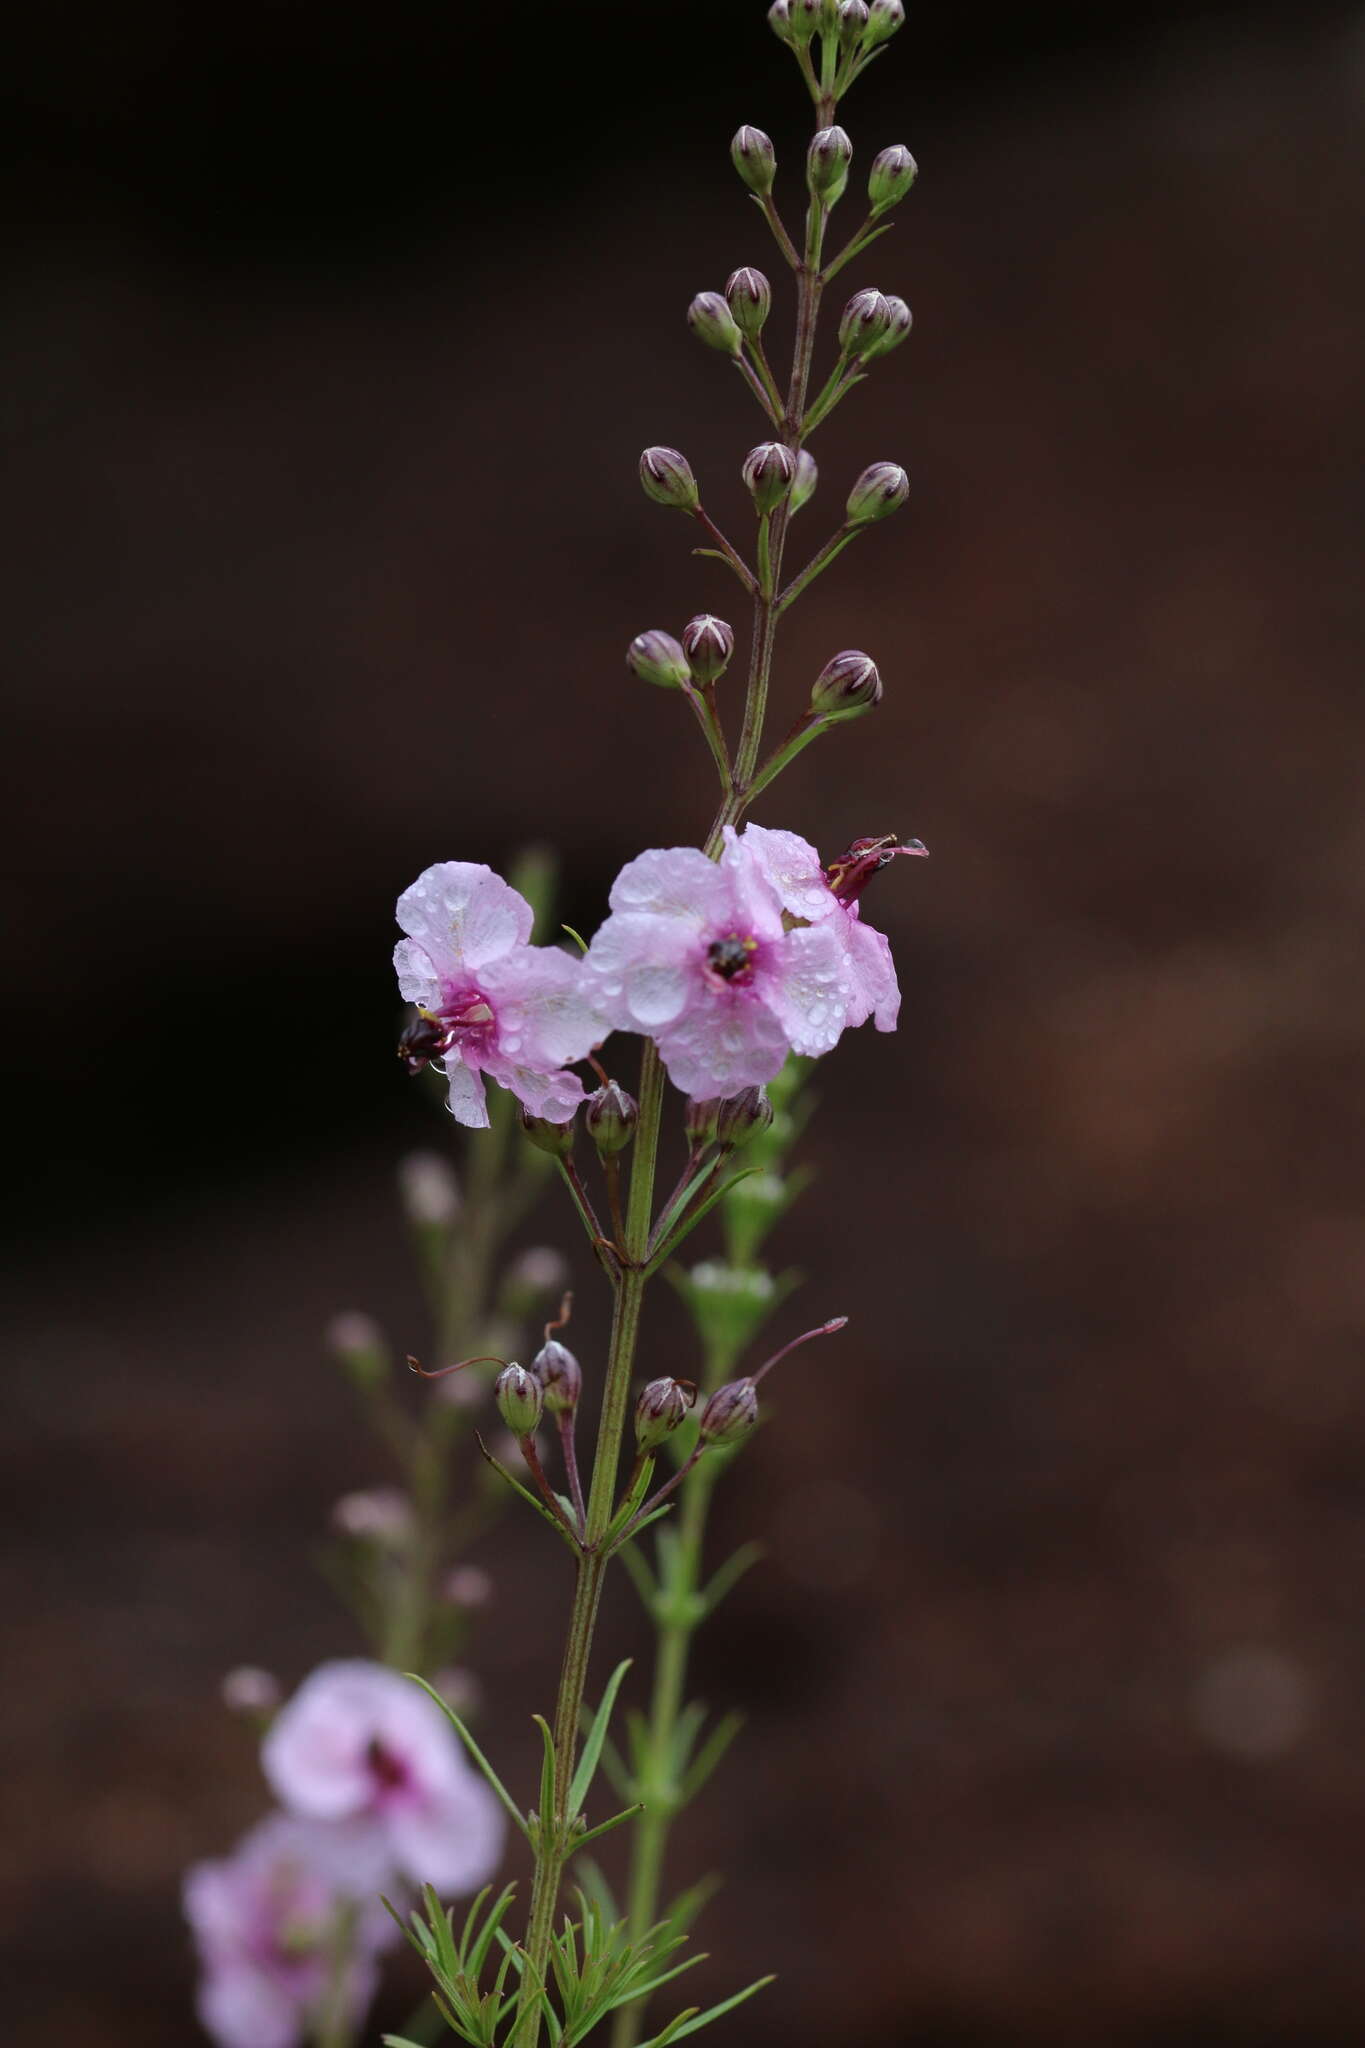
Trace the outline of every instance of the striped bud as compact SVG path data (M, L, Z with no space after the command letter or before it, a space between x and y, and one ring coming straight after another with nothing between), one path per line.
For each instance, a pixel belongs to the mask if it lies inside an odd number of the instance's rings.
M694 474L685 457L676 449L658 446L645 449L640 458L639 469L642 486L648 496L655 502L688 512L695 510L699 504L699 493Z

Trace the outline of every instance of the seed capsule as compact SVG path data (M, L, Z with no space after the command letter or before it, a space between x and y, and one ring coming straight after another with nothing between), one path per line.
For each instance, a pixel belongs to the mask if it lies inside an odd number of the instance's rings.
M883 149L874 160L869 174L868 195L873 214L879 214L898 204L909 192L917 177L917 164L910 151L903 145L896 144Z
M789 496L796 475L796 461L791 451L780 443L767 442L751 450L742 466L743 478L760 512L771 512Z
M507 1429L518 1439L531 1435L539 1423L544 1403L542 1388L537 1378L519 1363L511 1362L501 1370L494 1384L494 1398L499 1413Z
M689 308L688 322L694 335L708 346L728 355L737 356L742 350L742 335L723 297L716 292L703 292L694 298Z
M636 1448L646 1454L655 1451L684 1420L692 1404L692 1395L674 1378L661 1378L647 1383L636 1403L634 1420Z
M734 629L726 622L707 613L693 618L682 632L682 647L696 681L709 685L723 675L733 656L735 644Z
M758 1396L752 1380L743 1379L723 1385L710 1396L700 1420L699 1434L701 1442L719 1446L732 1446L744 1440L756 1425L758 1417Z
M555 1416L572 1412L576 1408L582 1392L582 1372L576 1357L566 1346L554 1339L549 1339L533 1358L530 1370L541 1387L544 1409Z
M733 318L745 337L752 341L759 337L771 311L772 293L769 281L761 271L748 266L734 271L727 283L725 297Z
M745 123L736 132L731 143L731 156L739 177L749 190L760 198L772 190L776 174L776 156L771 138L763 130Z
M691 680L690 668L679 642L664 631L652 630L640 635L631 643L627 653L627 664L633 673L642 680L667 688L678 688Z
M860 715L880 703L883 692L880 676L875 663L862 651L847 650L834 657L821 671L812 688L810 706L812 712L835 720Z
M909 479L904 469L893 463L883 461L872 464L862 472L849 495L846 508L849 521L855 524L871 523L886 517L904 504L909 494Z
M699 503L699 493L694 474L685 457L675 449L659 446L648 448L641 454L639 467L641 482L646 494L655 502L688 512L695 510Z

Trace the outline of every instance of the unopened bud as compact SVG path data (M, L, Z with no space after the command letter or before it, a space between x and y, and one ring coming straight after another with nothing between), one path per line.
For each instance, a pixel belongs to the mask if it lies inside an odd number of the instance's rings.
M904 145L896 144L883 149L874 160L869 174L868 194L873 214L879 214L898 204L909 192L917 176L917 164L911 152Z
M601 1158L615 1156L631 1143L638 1120L638 1105L633 1097L613 1081L609 1081L588 1098L584 1112L585 1127Z
M224 1705L232 1712L253 1715L271 1714L280 1703L281 1687L274 1674L260 1667L242 1666L229 1671L222 1680L221 1695Z
M572 1151L574 1140L574 1124L572 1118L564 1122L556 1122L533 1114L523 1108L519 1114L520 1125L527 1138L539 1149L557 1158L567 1158Z
M827 205L834 205L846 187L853 152L851 142L846 132L839 125L817 131L810 144L807 159L807 182L812 194Z
M532 1434L540 1421L544 1402L543 1392L539 1381L534 1374L515 1361L502 1368L494 1384L494 1395L499 1414L505 1425L514 1438L520 1439Z
M326 1332L327 1347L336 1357L355 1386L362 1391L371 1391L377 1388L387 1376L391 1365L391 1353L383 1332L373 1318L358 1312L347 1312L333 1319Z
M820 28L823 8L822 0L788 0L784 15L785 28L774 22L775 31L782 39L798 50L809 43ZM774 9L768 19L773 22Z
M700 1420L699 1435L703 1443L720 1446L736 1445L750 1434L758 1419L758 1397L753 1381L746 1378L723 1385L710 1396Z
M771 138L763 130L745 123L738 129L731 142L731 156L739 177L749 190L761 198L772 190L776 174L776 156Z
M571 1413L577 1406L582 1390L582 1373L576 1357L566 1346L554 1339L548 1339L532 1361L531 1369L542 1390L544 1408L552 1415Z
M684 1420L691 1406L692 1396L677 1380L665 1377L654 1380L647 1384L638 1398L635 1410L635 1440L638 1451L648 1454L658 1449L666 1439Z
M789 499L789 515L793 515L807 503L814 493L818 482L818 470L815 460L804 448L796 457L796 473Z
M834 657L821 671L812 688L810 706L814 713L833 719L841 719L859 715L875 707L881 700L883 692L878 669L870 657L861 651L847 650Z
M845 306L838 328L839 341L846 355L864 355L875 349L890 328L892 313L890 302L880 291L869 288L855 293Z
M742 336L723 297L717 292L702 292L692 300L688 313L688 323L694 335L708 346L731 356L738 356L742 348Z
M771 311L772 293L769 281L762 272L749 265L735 271L728 280L725 297L733 317L743 334L751 341L759 337Z
M685 1131L689 1144L694 1150L698 1150L714 1142L722 1098L688 1099L685 1114Z
M771 512L789 496L796 474L796 461L791 451L780 443L766 442L751 450L742 464L742 476L759 512Z
M398 1174L401 1198L409 1219L418 1226L437 1227L452 1223L459 1214L461 1204L458 1184L454 1171L443 1157L436 1153L423 1152L413 1154L401 1162Z
M637 636L628 649L627 665L636 676L645 681L665 688L678 688L691 680L691 671L681 646L671 635L656 629Z
M870 0L867 39L869 46L873 47L885 41L902 27L905 19L903 0Z
M768 1129L773 1120L773 1110L765 1089L760 1086L751 1086L720 1102L716 1120L716 1141L727 1151L737 1149Z
M855 483L847 501L847 518L853 524L872 523L889 515L905 503L909 493L909 479L904 469L894 463L883 461L872 464L864 470Z
M867 360L884 355L900 345L908 337L914 321L910 309L904 300L894 295L888 295L886 302L889 313L889 321L886 330L878 341L865 352Z
M865 0L841 0L837 13L837 22L841 44L845 50L852 50L861 43L869 24L869 11Z
M791 18L790 0L774 0L768 11L768 22L773 31L781 41L791 46L793 41Z
M694 474L686 458L676 449L659 446L645 449L640 458L639 470L642 485L647 495L655 502L687 512L695 510L699 504L699 493Z
M734 655L735 637L731 625L706 613L693 618L683 630L682 645L695 679L702 684L710 684L722 676Z

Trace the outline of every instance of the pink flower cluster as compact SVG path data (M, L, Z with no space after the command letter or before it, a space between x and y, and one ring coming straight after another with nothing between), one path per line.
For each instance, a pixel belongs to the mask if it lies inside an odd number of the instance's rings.
M626 864L610 892L610 911L583 958L529 943L534 915L525 900L485 866L452 861L428 869L398 901L398 922L408 935L394 953L401 993L419 1008L419 1021L404 1043L412 1064L439 1059L448 1080L451 1112L464 1124L487 1124L482 1075L510 1089L533 1115L565 1123L583 1098L582 1084L568 1069L614 1029L654 1037L673 1083L693 1097L726 1096L774 1078L790 1051L814 1056L829 1051L844 1030L873 1018L881 1031L895 1029L900 994L887 940L860 919L857 895L869 873L901 849L888 840L863 842L865 873L851 854L826 869L813 846L795 834L750 824L741 832L727 827L719 860L695 848L652 849Z
M492 1793L471 1768L442 1710L411 1681L377 1663L347 1659L318 1667L276 1717L263 1742L262 1768L283 1809L264 1820L224 1859L198 1864L186 1876L183 1902L203 1966L197 2010L217 2048L296 2048L330 2000L358 2020L374 1995L377 1957L398 1935L378 1896L429 1883L446 1897L476 1891L498 1867L504 1839L504 1817Z

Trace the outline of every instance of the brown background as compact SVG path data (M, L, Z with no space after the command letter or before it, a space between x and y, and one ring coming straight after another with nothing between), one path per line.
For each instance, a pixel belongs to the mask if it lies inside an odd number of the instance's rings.
M848 280L905 292L914 338L823 433L813 538L865 459L906 461L911 509L857 547L794 616L777 688L793 707L833 650L865 644L883 665L885 706L807 755L766 815L835 847L894 825L933 848L877 885L907 997L900 1035L846 1042L821 1077L817 1185L784 1231L812 1314L853 1313L849 1336L787 1370L774 1418L725 1493L722 1537L763 1534L771 1552L703 1642L701 1689L751 1715L744 1744L683 1835L681 1870L729 1873L705 1930L711 1991L772 1965L782 1980L724 2034L734 2043L1333 2042L1365 2026L1362 1932L1365 1210L1359 1172L1362 895L1357 559L1361 37L1359 17L1308 8L947 16L926 7L847 110L860 152L904 137L925 169L898 228ZM355 1641L306 1554L333 1496L379 1471L317 1343L335 1308L365 1305L421 1341L390 1171L428 1123L392 1065L391 899L432 858L506 859L529 834L564 847L568 918L590 927L621 859L703 828L709 775L669 699L623 678L625 640L731 595L632 479L645 441L688 449L723 517L740 523L739 455L759 431L736 379L685 335L686 298L767 252L723 152L744 117L796 142L796 86L755 5L324 16L289 8L190 29L171 11L30 23L12 89L13 359L6 390L8 729L21 743L4 975L14 1014L12 1367L3 1483L18 1529L3 1580L12 1789L0 1877L11 2036L40 2048L164 2048L194 2040L177 1871L226 1845L263 1803L251 1750L215 1700L222 1669L257 1660L293 1677ZM528 1713L546 1698L564 1589L540 1530L510 1517L485 1554L500 1596L477 1655L500 1753L529 1773ZM685 1336L661 1304L649 1330L651 1368L686 1368ZM600 1359L602 1308L582 1270L584 1363ZM610 1646L637 1640L623 1588Z

